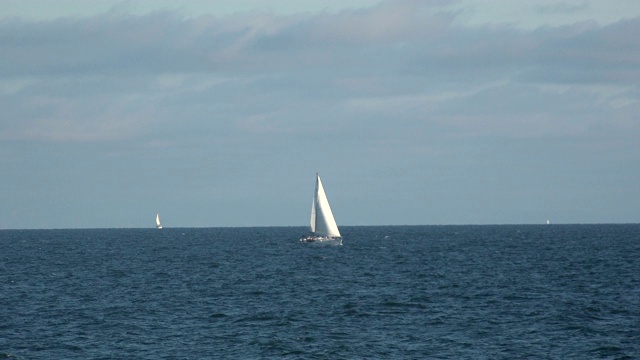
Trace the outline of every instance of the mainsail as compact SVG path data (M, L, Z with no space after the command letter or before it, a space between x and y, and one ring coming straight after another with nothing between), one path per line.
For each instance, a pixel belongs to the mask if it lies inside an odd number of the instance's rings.
M161 229L162 229L162 227L159 216L159 213L157 213L156 218L156 228Z

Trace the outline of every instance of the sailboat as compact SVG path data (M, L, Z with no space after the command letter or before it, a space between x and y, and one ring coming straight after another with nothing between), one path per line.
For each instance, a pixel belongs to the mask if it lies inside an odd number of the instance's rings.
M303 242L319 242L332 241L342 245L342 238L332 212L325 192L319 174L316 172L316 183L311 210L310 229L310 234L300 239Z
M157 213L156 216L156 221L155 219L156 224L156 228L158 229L162 229L163 227L160 221L159 213Z

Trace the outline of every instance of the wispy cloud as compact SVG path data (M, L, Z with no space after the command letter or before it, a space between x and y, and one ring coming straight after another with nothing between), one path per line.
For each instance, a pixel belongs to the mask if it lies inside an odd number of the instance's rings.
M559 2L545 4L536 6L537 11L542 14L572 13L580 12L585 10L589 8L589 5L587 1L577 3L575 2L571 2L557 1Z
M436 107L473 88L483 87L498 80L512 85L522 81L546 84L570 84L576 87L597 84L620 84L616 106L630 106L636 102L635 94L629 91L630 84L640 81L640 41L632 36L640 31L640 19L628 20L604 27L589 23L530 31L517 30L510 27L465 28L455 24L456 13L441 9L434 13L432 4L413 1L383 2L370 9L285 17L260 13L246 13L222 19L209 16L185 19L166 11L139 16L108 13L87 18L64 18L43 22L11 21L0 24L0 45L3 49L4 94L21 99L6 104L21 126L4 126L3 138L22 132L28 137L78 141L132 137L157 117L152 109L186 94L195 95L192 100L184 98L185 106L202 98L196 94L209 94L213 104L221 91L223 101L251 102L256 112L243 106L238 116L247 119L267 118L266 114L282 113L284 102L275 95L298 101L325 98L366 107L408 108L438 112ZM231 99L229 92L235 93L241 89L245 95ZM373 91L377 101L365 100ZM38 108L48 116L37 116ZM210 106L201 102L197 106Z

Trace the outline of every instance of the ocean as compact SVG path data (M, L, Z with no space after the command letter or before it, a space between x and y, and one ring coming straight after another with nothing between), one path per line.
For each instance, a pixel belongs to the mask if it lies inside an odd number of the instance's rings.
M0 230L0 358L24 359L640 359L640 224L622 225L385 226L342 226L343 246L333 246L298 242L306 227L42 230Z

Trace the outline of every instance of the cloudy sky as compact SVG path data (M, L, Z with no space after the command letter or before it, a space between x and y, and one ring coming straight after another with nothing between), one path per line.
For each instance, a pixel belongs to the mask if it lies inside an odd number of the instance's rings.
M601 223L640 222L640 3L636 0L517 1L487 0L335 0L314 2L287 0L148 1L4 0L0 20L0 228L76 228L151 227L157 210L167 227L252 226L307 226L316 171L320 173L339 225L474 224Z

